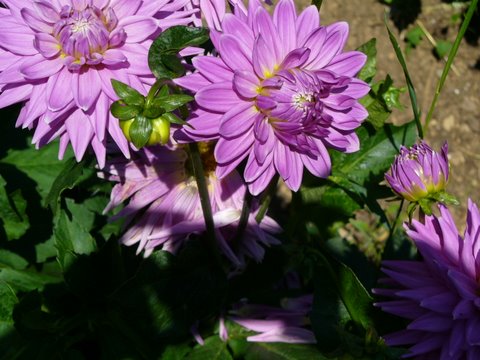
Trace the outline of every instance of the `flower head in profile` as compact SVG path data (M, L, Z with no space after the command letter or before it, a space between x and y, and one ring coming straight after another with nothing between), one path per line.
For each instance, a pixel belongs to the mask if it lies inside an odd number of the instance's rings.
M476 205L469 200L466 229L463 237L460 235L449 211L445 206L440 205L440 216L426 216L425 223L414 221L410 226L405 225L408 235L412 238L423 258L423 261L384 261L382 270L387 276L382 282L389 287L373 290L377 294L392 298L392 300L376 303L382 310L407 319L411 321L405 330L384 337L389 346L411 346L409 353L404 356L418 359L480 359L480 235L480 214Z
M409 201L414 202L445 191L449 176L448 147L447 142L443 145L440 153L435 152L426 142L422 141L418 144L416 144L409 148L402 146L399 154L392 165L389 173L385 174L385 178L393 190L399 195Z
M313 299L313 295L307 295L296 298L283 299L281 307L250 304L243 304L233 311L230 319L246 329L259 333L259 334L247 337L247 341L254 342L272 342L295 343L316 343L315 335L312 330L308 328L309 321L308 316L312 309Z
M214 152L217 163L217 177L224 178L243 161L247 159L244 176L251 193L255 195L264 190L274 175L278 172L291 190L299 190L304 167L318 177L328 177L331 167L327 147L344 152L358 151L359 141L354 131L367 116L366 110L357 101L369 92L369 85L354 77L365 63L366 55L356 51L343 52L348 35L348 25L342 22L320 27L318 9L312 5L297 16L293 0L281 0L276 6L272 17L258 0L251 0L246 14L240 5L236 6L233 14L224 14L221 24L221 32L211 28L211 37L219 56L197 56L193 62L196 72L176 80L178 84L195 93L195 98L199 108L189 121L193 128L185 128L175 135L179 141L185 141L219 138Z
M3 0L8 8L0 8L0 99L0 108L19 102L25 102L16 125L35 129L33 142L40 147L56 138L60 138L60 158L70 142L78 161L82 158L87 148L93 149L100 165L104 165L107 140L112 139L125 155L129 157L129 146L119 127L118 121L109 114L110 103L117 98L109 81L114 78L141 90L154 82L147 61L148 50L152 40L163 30L173 25L185 25L191 23L197 10L190 6L190 11L184 7L188 1L172 0L165 1L77 0Z
M188 152L181 148L173 150L166 147L149 147L136 153L133 162L122 158L108 162L104 170L99 175L117 183L112 191L110 201L105 212L128 200L127 204L114 218L126 218L128 229L119 241L126 245L138 244L138 252L144 251L146 257L155 249L161 249L175 253L191 234L198 234L205 231L205 223L196 182L190 164ZM280 243L273 235L281 230L277 223L266 215L259 225L255 219L258 204L253 204L243 236L237 240L237 232L243 206L246 187L238 173L234 172L220 181L214 174L215 165L210 144L200 144L206 175L215 228L216 240L221 251L232 263L237 270L245 266L247 257L259 262L263 259L266 246Z

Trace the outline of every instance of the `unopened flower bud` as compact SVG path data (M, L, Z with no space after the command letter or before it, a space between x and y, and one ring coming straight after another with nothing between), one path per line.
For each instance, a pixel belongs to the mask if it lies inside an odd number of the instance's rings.
M444 192L448 181L449 173L449 165L447 156L448 150L447 142L443 145L440 153L436 152L422 140L420 144L416 144L409 148L402 146L399 154L392 165L389 173L385 174L385 178L393 190L399 195L409 201L416 202L425 198L435 198L437 194Z
M158 118L151 120L152 128L152 132L148 141L146 145L151 145L160 144L164 145L168 142L170 134L170 122L162 116L158 117Z

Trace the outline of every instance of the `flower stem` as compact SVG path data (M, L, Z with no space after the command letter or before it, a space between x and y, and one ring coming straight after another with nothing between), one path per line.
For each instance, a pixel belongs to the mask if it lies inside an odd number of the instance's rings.
M472 0L470 4L466 14L463 22L452 47L449 53L447 61L445 65L441 76L437 84L436 90L425 121L425 133L427 130L430 122L434 112L437 102L446 80L448 74L451 67L452 67L453 61L456 55L462 39L467 29L470 22L475 11L477 6L478 0Z
M398 60L403 70L411 102L413 114L417 129L418 135L420 139L424 139L424 133L420 117L420 112L417 99L416 91L410 76L406 62L401 49L394 35L390 29L388 25L388 21L386 15L384 21L389 37L390 41L392 45Z
M387 241L391 241L389 240L393 237L399 222L400 216L401 216L405 200L403 198L400 202L399 209L398 209L393 223L390 229L390 232L389 237Z
M279 177L277 173L273 178L268 186L261 203L261 206L255 218L256 221L259 225L263 219L266 214L275 191L277 187Z
M213 217L207 184L202 161L197 143L189 143L189 148L191 156L192 166L196 181L203 213L204 217L207 235L206 237L208 245L212 252L219 266L221 266L221 257L217 245L215 234L215 230Z
M238 225L236 234L234 239L232 242L232 246L235 250L236 249L238 248L243 235L247 226L250 213L252 200L253 198L247 189L245 195L242 210L240 219Z

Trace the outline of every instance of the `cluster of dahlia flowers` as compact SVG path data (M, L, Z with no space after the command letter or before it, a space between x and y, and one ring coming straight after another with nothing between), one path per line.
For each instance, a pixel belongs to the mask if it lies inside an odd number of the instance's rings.
M344 22L320 27L318 10L312 5L298 15L293 0L280 0L271 17L261 1L228 1L233 11L227 14L225 1L171 0L158 2L110 0L83 0L27 1L5 0L0 8L0 107L24 102L16 125L34 130L32 141L39 147L59 138L61 159L70 143L77 160L81 160L87 151L94 151L102 177L116 182L107 211L127 202L115 218L126 218L126 230L120 241L127 245L138 244L138 251L147 256L156 248L176 252L188 237L205 231L199 191L192 172L186 142L208 142L204 164L217 243L222 252L236 268L243 268L247 257L261 262L265 247L279 243L274 236L281 229L268 215L258 223L255 219L259 204L255 198L250 206L244 231L237 232L246 191L258 196L278 173L291 190L299 190L304 167L318 177L328 177L331 166L327 148L348 152L358 150L359 143L354 131L368 114L357 101L369 91L369 85L354 77L364 65L366 56L358 51L343 51L348 35L348 26ZM200 26L202 15L208 24L215 49L213 53L194 57L192 72L174 82L196 98L187 125L176 130L168 147L155 146L139 150L130 144L117 119L109 112L111 104L119 99L110 82L114 79L145 95L156 81L148 65L148 50L154 39L166 29L176 25ZM188 48L178 55L196 55L200 50ZM243 177L235 169L244 161Z
M355 77L365 63L367 57L359 51L344 51L349 26L342 22L320 26L317 8L312 5L297 15L294 0L279 0L271 16L261 1L229 0L233 12L226 12L226 2L219 0L126 1L122 0L2 0L0 8L0 108L23 102L16 126L34 130L32 141L38 148L59 138L61 159L70 143L78 162L89 152L95 153L99 168L99 176L115 183L106 212L118 207L119 211L112 219L125 218L125 230L120 242L134 246L147 257L156 248L176 253L186 240L207 230L199 187L190 160L192 155L186 143L196 142L202 159L216 245L235 270L244 269L248 260L261 261L266 248L279 243L280 226L269 216L258 217L259 203L255 197L248 208L244 206L246 195L260 195L278 175L293 192L301 186L304 168L317 177L326 178L331 171L330 149L348 153L360 149L355 131L368 114L358 100L370 91L369 85ZM459 233L447 208L440 204L440 215L428 214L404 227L417 246L422 258L416 261L384 261L385 287L373 292L392 299L376 303L383 310L411 320L406 330L384 337L389 345L413 345L406 356L424 359L480 359L479 238L480 214L475 204L469 202L467 225L463 238ZM115 79L146 95L156 80L148 66L148 50L155 38L168 28L176 25L201 26L203 17L208 24L214 52L207 54L193 47L180 52L179 56L194 55L189 74L174 80L175 85L195 98L186 126L171 131L169 145L137 149L129 143L117 119L110 112L110 105L119 99L110 82ZM444 190L449 177L447 145L438 153L422 142L409 149L403 147L386 179L396 193L410 202L425 205L425 201L450 202ZM281 308L244 304L233 312L229 319L258 334L248 337L250 341L275 341L295 343L315 343L306 318L312 306L312 295L286 301ZM222 324L222 338L229 336Z

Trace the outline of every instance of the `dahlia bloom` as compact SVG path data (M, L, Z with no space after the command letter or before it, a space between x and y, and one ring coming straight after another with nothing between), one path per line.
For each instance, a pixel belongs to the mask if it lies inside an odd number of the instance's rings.
M306 328L309 323L308 315L312 308L313 300L313 295L307 295L296 298L285 299L282 303L282 307L277 307L261 305L247 304L242 305L236 310L232 311L233 316L228 318L246 329L259 333L258 335L254 335L247 337L247 341L254 342L272 342L295 343L316 343L315 335L310 329Z
M400 153L396 158L390 169L390 173L385 174L385 178L393 190L400 196L409 201L414 202L427 197L438 192L445 191L449 175L448 148L447 142L442 147L440 153L435 152L429 145L422 140L421 143L413 145L411 148L401 147Z
M225 14L221 23L221 33L211 28L211 38L219 56L197 56L193 61L196 72L175 80L177 84L195 93L195 98L199 108L189 121L192 127L185 127L174 136L180 141L219 139L215 149L215 157L218 164L216 174L221 179L228 175L238 164L247 159L244 176L251 193L256 195L263 191L277 171L291 190L298 190L301 184L304 166L313 174L319 177L328 177L331 167L327 147L344 152L358 151L359 141L354 131L367 116L367 111L356 101L369 92L369 85L354 77L365 63L366 55L356 51L343 52L348 35L348 24L341 22L324 27L319 25L318 11L315 6L310 6L297 16L293 0L281 0L274 9L273 19L258 0L253 0L249 2L247 15L238 4L232 14Z
M476 205L469 200L466 229L463 238L459 233L447 208L440 204L440 216L426 216L424 224L414 220L411 226L405 225L408 234L414 241L423 257L422 261L383 261L383 271L388 277L382 281L389 288L375 289L374 293L392 298L392 300L376 303L382 310L410 320L408 327L404 330L385 336L388 346L411 345L409 353L404 356L419 359L480 359L480 288L479 284L480 274L480 214Z
M151 85L154 81L147 62L148 49L153 39L163 30L174 25L185 25L192 22L198 9L183 7L190 2L179 0L158 1L86 0L2 0L7 7L0 10L0 108L19 102L25 101L16 125L35 129L33 143L40 147L56 138L60 138L60 159L71 142L77 160L81 159L89 145L93 150L101 167L105 163L107 137L113 139L125 156L129 157L129 147L116 119L109 114L109 104L117 98L109 81L113 78L133 86L141 91L145 85Z
M143 149L136 153L136 158L132 161L121 158L107 162L105 169L98 175L117 183L112 190L110 202L105 209L105 213L128 199L128 204L112 219L126 218L126 225L131 225L119 241L126 245L138 244L138 253L144 250L146 257L157 247L175 254L189 234L205 232L205 224L196 182L191 170L187 152L181 148L174 150L163 147L152 147ZM214 173L215 164L209 145L201 144L202 154L206 174L218 245L223 254L231 261L235 268L244 268L247 256L260 263L264 255L264 248L280 242L271 235L282 230L274 220L266 216L260 224L256 222L255 217L258 206L254 203L243 237L235 244L231 243L236 239L238 224L241 216L246 188L239 174L234 172L222 180L217 179Z

